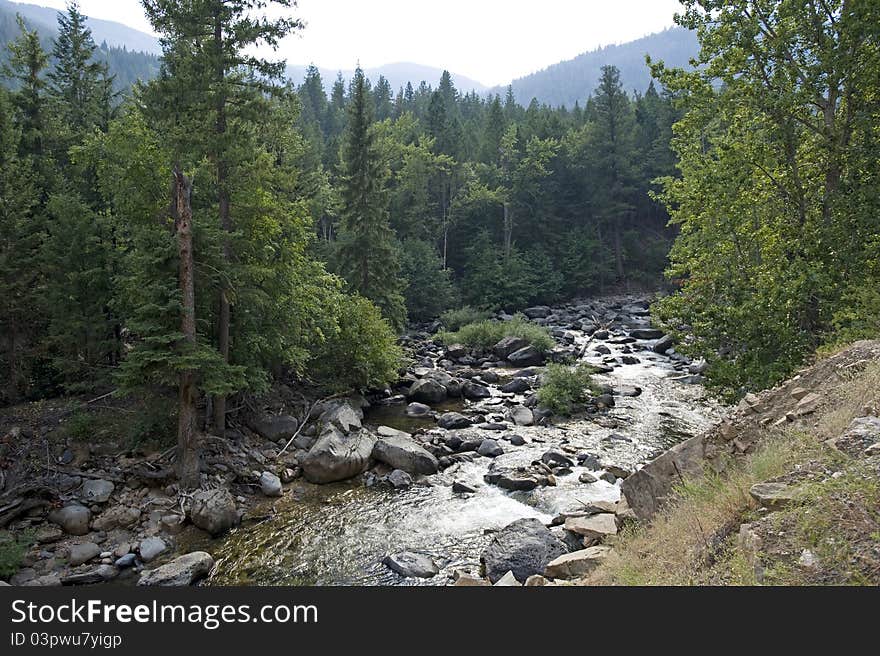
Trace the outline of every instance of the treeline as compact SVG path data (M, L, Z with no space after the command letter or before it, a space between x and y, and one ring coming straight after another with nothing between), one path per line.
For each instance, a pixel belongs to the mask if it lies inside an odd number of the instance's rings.
M880 4L873 0L743 2L732 5L706 0L684 0L679 24L699 31L702 50L696 72L653 68L665 86L681 98L687 113L676 128L673 145L681 161L682 178L666 180L663 196L681 233L671 253L671 276L681 281L682 289L659 306L658 317L674 329L686 324L696 340L685 347L710 360L710 382L730 399L786 378L813 351L861 338L880 336L880 23Z
M109 46L105 41L97 44L94 58L107 64L108 71L113 79L113 89L118 92L125 92L139 80L148 80L155 76L159 68L159 57L145 52L130 51L124 47ZM19 18L14 12L0 10L0 43L7 44L15 40L20 33ZM37 31L43 48L51 53L52 47L53 35L24 19L26 27ZM0 53L0 66L7 64L9 55L5 47Z
M349 85L339 76L328 99L319 71L312 66L297 92L303 109L298 121L306 140L312 213L318 222L318 253L354 287L378 302L395 325L403 325L405 308L411 321L428 320L451 306L465 304L516 309L532 303L549 302L626 283L656 287L660 283L671 238L666 211L649 196L654 178L674 174L674 157L669 145L676 114L670 97L650 85L644 94L631 99L623 90L617 69L606 66L595 94L570 110L532 103L526 108L517 104L510 90L505 98L460 94L446 72L435 89L425 83L393 91L382 76L372 85L359 70ZM339 144L354 119L371 161L370 192L358 199L348 195L352 161L359 155ZM373 261L362 263L360 277L346 270L352 252ZM359 217L370 215L374 233L357 236ZM377 280L365 280L363 270L374 271Z

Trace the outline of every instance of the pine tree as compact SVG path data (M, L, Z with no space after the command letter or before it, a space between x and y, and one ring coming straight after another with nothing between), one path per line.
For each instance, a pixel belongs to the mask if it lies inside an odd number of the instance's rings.
M405 308L401 291L400 268L394 234L390 227L387 212L388 197L386 188L388 176L387 165L381 160L376 143L376 134L372 126L372 102L368 95L363 71L358 67L351 83L348 123L342 149L342 188L343 208L337 252L340 271L354 291L371 300L382 310L384 316L397 328L402 328L405 321Z

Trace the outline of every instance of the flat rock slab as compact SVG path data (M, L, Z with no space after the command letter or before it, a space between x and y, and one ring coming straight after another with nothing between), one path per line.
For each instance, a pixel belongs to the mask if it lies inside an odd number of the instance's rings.
M563 555L548 563L543 576L550 578L570 579L586 575L592 571L602 563L612 551L611 547L603 545L598 545Z
M587 538L600 540L608 536L616 535L618 530L615 515L611 513L600 513L589 516L581 517L570 517L565 520L564 528L567 530Z
M402 552L388 556L382 561L389 569L404 577L431 578L439 574L439 568L429 555L413 552Z
M795 500L795 489L785 483L773 482L766 482L753 485L750 489L750 495L760 504L764 507L771 509L779 509L791 505Z

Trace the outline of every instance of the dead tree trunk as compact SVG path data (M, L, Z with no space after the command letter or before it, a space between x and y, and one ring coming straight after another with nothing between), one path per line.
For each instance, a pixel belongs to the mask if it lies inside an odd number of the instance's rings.
M177 237L179 264L179 286L181 294L182 311L181 316L182 350L195 349L197 343L195 313L194 272L191 198L191 183L176 165L173 175L173 212ZM176 464L178 477L181 485L186 488L194 488L199 486L199 464L195 372L191 370L182 370L179 376L179 403L178 444Z

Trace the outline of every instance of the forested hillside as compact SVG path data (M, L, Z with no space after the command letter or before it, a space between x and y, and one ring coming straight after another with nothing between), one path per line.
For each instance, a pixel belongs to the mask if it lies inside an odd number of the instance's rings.
M116 91L127 91L136 81L151 79L159 70L159 59L156 53L158 42L151 37L116 23L91 20L89 24L98 26L103 38L93 37L97 46L94 57L107 64L110 74L114 76L114 87ZM14 40L19 32L16 16L21 15L29 29L36 30L43 48L51 51L51 43L57 32L57 11L48 8L21 4L0 0L0 43L7 44ZM0 52L0 65L8 60L8 50L4 47Z
M555 64L533 74L514 80L512 85L516 98L520 103L527 104L534 98L545 104L556 107L561 106L572 108L576 102L580 102L596 88L602 75L602 66L613 65L619 70L624 89L629 92L643 92L652 79L650 70L645 66L645 56L649 55L656 60L664 61L670 67L690 68L690 60L700 52L696 33L682 27L675 27L624 44L607 46L579 55L573 59Z

